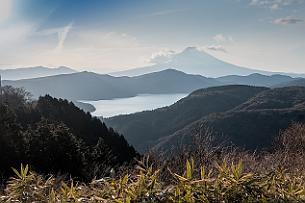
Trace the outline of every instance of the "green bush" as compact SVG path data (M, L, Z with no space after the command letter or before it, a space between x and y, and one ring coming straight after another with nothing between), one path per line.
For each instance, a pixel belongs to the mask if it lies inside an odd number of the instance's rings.
M4 192L1 197L1 202L47 202L51 203L60 202L114 202L118 203L141 202L187 203L200 202L305 202L305 180L302 175L292 174L280 169L265 173L244 172L244 165L241 161L229 164L225 161L219 164L215 163L214 167L208 170L202 165L199 170L195 169L195 161L192 159L186 161L184 174L178 174L171 171L171 183L162 182L160 179L160 170L153 167L147 159L139 163L133 173L123 175L117 178L107 178L95 180L88 184L76 183L72 180L68 181L59 180L53 177L45 178L29 170L28 166L21 165L20 171L13 169L16 175L8 181L7 185Z

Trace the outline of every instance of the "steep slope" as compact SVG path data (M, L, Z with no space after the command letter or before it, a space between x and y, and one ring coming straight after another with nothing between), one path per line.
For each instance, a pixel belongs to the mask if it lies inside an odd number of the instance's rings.
M166 149L176 144L178 140L181 142L188 142L192 136L199 132L202 125L207 126L213 129L217 135L223 135L226 141L231 142L236 145L251 150L269 148L277 135L279 134L280 130L284 129L294 122L305 122L305 88L301 87L288 87L286 88L281 88L268 90L261 93L235 108L228 111L211 115L204 117L167 137L159 140L155 148L162 149Z
M123 162L132 156L136 154L133 148L126 141L124 137L110 129L103 123L97 118L93 118L90 114L86 113L78 108L72 103L65 100L57 99L50 96L39 97L39 99L36 106L36 110L40 113L41 116L48 119L65 123L77 137L80 137L85 142L89 145L95 145L100 139L111 149L115 156L118 161ZM123 150L126 153L122 153Z
M1 74L3 80L16 80L33 78L50 76L54 75L65 74L75 73L76 71L70 68L62 66L62 67L55 68L51 68L40 66L35 67L20 68L12 69L5 69L1 70L0 68L0 76Z
M85 103L78 101L73 101L74 105L76 106L85 112L90 112L90 113L95 111L96 109L93 105L86 103Z
M107 124L122 133L123 133L127 140L135 146L139 151L145 151L150 146L154 145L158 139L165 137L173 133L191 123L211 113L227 111L241 104L260 92L265 90L268 88L263 88L235 85L237 86L229 86L215 87L199 90L194 92L185 98L168 107L158 109L153 111L149 111L127 115L119 116L110 118L105 121Z
M270 87L278 85L284 83L293 81L296 79L289 76L283 75L271 75L271 76L255 73L247 76L243 76L233 75L225 76L217 78L216 77L217 81L218 81L224 84L235 84L244 85L263 86Z
M216 80L197 75L191 75L175 70L170 69L159 72L157 72L135 77L115 77L108 75L102 75L89 72L84 72L31 79L12 81L4 81L4 85L10 85L16 87L23 87L37 97L41 95L49 94L56 97L69 99L72 100L93 100L108 99L134 96L138 94L149 93L189 93L199 88L203 88L222 84Z

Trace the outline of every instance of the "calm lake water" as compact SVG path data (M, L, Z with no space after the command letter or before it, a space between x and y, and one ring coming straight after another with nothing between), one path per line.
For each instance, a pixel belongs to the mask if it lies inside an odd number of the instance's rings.
M187 95L188 94L142 94L144 95L139 95L135 97L125 98L121 98L109 100L89 101L83 101L81 102L92 104L97 110L91 114L97 116L102 116L105 118L123 114L128 114L142 111L147 110L151 110L162 107L168 106L174 103Z

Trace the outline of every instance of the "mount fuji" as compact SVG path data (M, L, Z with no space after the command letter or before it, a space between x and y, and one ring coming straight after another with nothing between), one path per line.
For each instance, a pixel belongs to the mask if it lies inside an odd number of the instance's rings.
M129 70L111 73L109 74L116 76L136 76L149 73L163 70L168 69L174 69L190 74L197 74L202 75L208 77L220 77L230 75L239 75L243 76L252 74L257 73L265 75L282 74L291 76L295 77L300 76L304 77L304 75L289 73L271 72L242 67L222 61L207 53L202 51L195 47L188 47L181 52L172 54L167 56L166 60L163 60L153 65Z

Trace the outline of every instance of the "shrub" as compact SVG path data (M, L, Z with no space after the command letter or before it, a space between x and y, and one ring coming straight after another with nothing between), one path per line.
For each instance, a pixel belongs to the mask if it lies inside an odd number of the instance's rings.
M20 171L15 170L16 177L10 179L7 185L4 193L1 197L1 202L98 202L114 202L118 203L141 202L187 203L200 202L305 202L305 180L303 176L299 174L292 174L280 169L265 173L245 172L243 161L229 164L225 161L221 163L215 163L214 167L208 170L203 166L196 170L194 159L187 160L185 166L185 171L181 175L170 170L172 181L170 184L165 183L160 180L160 170L151 165L147 158L142 161L139 162L133 173L123 175L117 178L106 178L93 181L87 185L78 183L73 181L57 181L53 177L45 178L29 170L28 166L21 165ZM195 174L198 170L199 174Z

